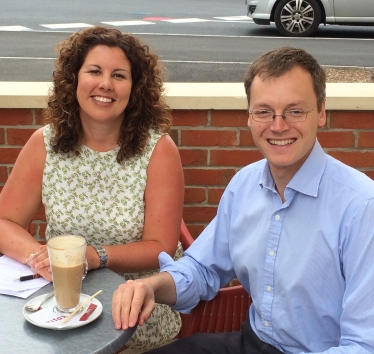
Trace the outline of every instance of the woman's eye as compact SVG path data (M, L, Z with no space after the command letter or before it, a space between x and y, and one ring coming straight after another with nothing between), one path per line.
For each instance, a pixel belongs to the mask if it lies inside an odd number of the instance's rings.
M113 76L117 78L123 79L126 77L124 75L120 74L114 74Z
M99 74L99 70L90 70L89 72L92 74L97 75L95 74Z

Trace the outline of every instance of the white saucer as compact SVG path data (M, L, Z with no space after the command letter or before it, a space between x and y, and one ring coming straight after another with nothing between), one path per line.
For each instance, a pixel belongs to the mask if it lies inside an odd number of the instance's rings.
M52 323L47 323L38 317L43 314L40 312L45 311L49 313L53 311L53 309L56 304L56 300L55 295L49 299L42 305L42 309L34 313L26 311L25 306L35 304L41 300L45 295L41 295L28 301L24 306L22 310L23 315L27 321L39 327L56 330L65 330L80 327L89 324L101 315L103 308L99 300L95 298L91 299L91 303L97 305L96 309L91 313L87 320L83 321L79 321L79 319L86 311L90 303L88 303L80 313L75 316L62 327L60 326L59 321ZM84 301L90 297L89 295L81 294L80 297L80 303L84 302ZM61 316L57 314L53 316ZM64 318L62 317L60 321Z

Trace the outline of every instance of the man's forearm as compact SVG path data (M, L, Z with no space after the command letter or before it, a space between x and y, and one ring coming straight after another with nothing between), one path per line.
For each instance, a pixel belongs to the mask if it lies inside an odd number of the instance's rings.
M167 272L161 272L149 278L141 279L146 281L152 288L154 292L155 296L155 302L170 305L174 305L177 299L175 283L171 275Z

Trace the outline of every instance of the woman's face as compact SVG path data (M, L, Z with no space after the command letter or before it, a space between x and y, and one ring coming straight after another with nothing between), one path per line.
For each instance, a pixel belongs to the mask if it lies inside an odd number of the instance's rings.
M78 73L77 98L80 108L80 117L83 123L89 123L94 121L98 123L112 123L120 124L124 118L124 111L128 103L131 91L132 84L131 71L131 65L123 51L117 47L110 47L103 45L98 45L89 51L83 64Z

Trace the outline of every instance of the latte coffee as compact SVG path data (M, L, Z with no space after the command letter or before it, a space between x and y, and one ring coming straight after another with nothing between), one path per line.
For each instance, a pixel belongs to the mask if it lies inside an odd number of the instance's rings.
M50 238L47 243L49 258L51 266L54 290L55 290L56 301L56 305L55 309L60 312L67 313L73 312L79 304L82 282L85 275L85 268L86 262L85 258L86 246L85 238L81 236L71 235L63 235Z
M56 301L61 308L72 308L76 307L79 303L81 290L83 269L84 266L82 262L80 265L69 267L61 267L52 265L53 283L55 291Z

